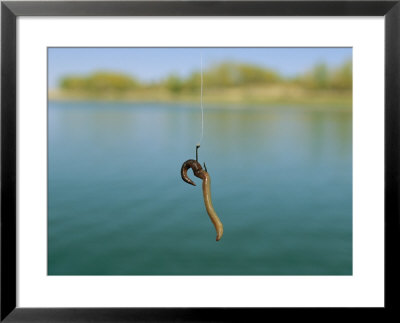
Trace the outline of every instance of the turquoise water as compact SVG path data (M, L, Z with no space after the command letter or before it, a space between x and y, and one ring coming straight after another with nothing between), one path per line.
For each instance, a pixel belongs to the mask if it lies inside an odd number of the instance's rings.
M201 135L201 114L199 105L138 103L49 102L48 118L48 275L352 275L352 109L335 109L288 107L237 107L233 110L223 106L211 107L204 112L204 136L199 153L199 162L206 162L212 181L212 195L214 207L224 225L224 234L220 242L215 241L216 232L204 208L200 179L189 173L198 185L194 187L183 182L180 176L181 165L186 159L195 158L195 146Z

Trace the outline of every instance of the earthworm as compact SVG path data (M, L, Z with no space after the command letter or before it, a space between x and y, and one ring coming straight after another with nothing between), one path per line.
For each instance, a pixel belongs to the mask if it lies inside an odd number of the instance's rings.
M202 188L204 201L207 212L216 230L217 234L216 241L218 241L221 239L223 232L223 226L213 207L211 197L211 181L210 176L207 171L208 170L203 170L202 166L196 160L190 159L183 163L181 170L181 176L184 181L192 185L196 186L196 184L188 177L187 172L189 168L192 168L193 172L195 176L202 179Z

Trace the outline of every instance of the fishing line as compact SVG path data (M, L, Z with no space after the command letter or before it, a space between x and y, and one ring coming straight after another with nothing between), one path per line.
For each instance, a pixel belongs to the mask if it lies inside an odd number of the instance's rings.
M201 115L201 135L200 140L198 144L199 147L201 143L203 138L204 130L204 118L203 99L203 63L202 56L200 57L201 63L201 71L200 69L201 83L200 99Z

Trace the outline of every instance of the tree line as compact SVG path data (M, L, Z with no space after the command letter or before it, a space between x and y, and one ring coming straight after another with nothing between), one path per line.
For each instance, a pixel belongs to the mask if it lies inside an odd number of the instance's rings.
M204 71L203 76L204 87L208 89L214 89L242 87L275 85L279 84L286 85L295 85L305 89L318 90L350 91L352 88L352 61L348 60L340 66L335 68L331 68L325 63L319 63L312 67L309 71L293 77L285 77L271 69L262 67L252 64L229 62L222 63L214 66ZM191 92L194 93L200 91L201 81L201 75L199 71L195 71L186 77L182 77L176 74L172 74L156 82L147 83L141 81L136 78L126 74L104 71L100 71L86 76L67 76L61 79L60 84L60 89L69 92L76 92L87 93L92 95L101 94L122 94L137 91L141 89L158 89L163 88L174 94L187 93Z

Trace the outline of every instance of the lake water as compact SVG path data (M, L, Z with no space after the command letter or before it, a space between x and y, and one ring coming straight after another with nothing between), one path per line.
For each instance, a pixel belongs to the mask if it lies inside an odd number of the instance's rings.
M197 183L196 187L184 183L180 176L181 164L188 159L195 159L195 146L201 136L201 113L199 105L163 103L127 103L49 102L48 118L48 275L352 275L352 109L297 107L248 107L210 106L204 110L204 135L199 152L199 161L206 164L211 177L213 206L224 225L224 234L220 242L215 241L216 233L204 207L200 180L189 171L190 177Z

